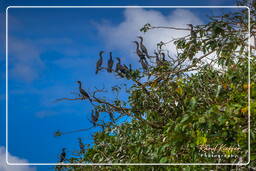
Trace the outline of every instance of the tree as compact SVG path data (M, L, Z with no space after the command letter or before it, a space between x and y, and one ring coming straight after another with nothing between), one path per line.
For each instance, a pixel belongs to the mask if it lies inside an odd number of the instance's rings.
M102 130L94 134L94 143L76 156L68 156L67 161L71 163L201 163L246 163L248 159L248 110L251 114L251 121L255 119L256 109L256 71L256 60L255 55L256 41L252 44L248 43L249 37L248 32L250 31L250 37L256 40L256 3L252 2L250 6L251 13L250 20L250 29L248 26L248 9L242 9L238 12L231 12L221 16L212 16L209 23L202 25L188 25L188 28L181 28L152 26L149 22L140 30L146 34L153 29L187 30L189 35L167 42L160 42L157 46L154 55L145 53L138 41L137 53L141 68L134 69L128 68L124 63L118 62L116 70L112 69L110 74L115 74L119 78L125 79L130 83L124 86L113 86L112 91L117 93L124 89L127 93L128 100L121 99L117 96L112 100L101 98L98 94L105 91L97 89L90 95L94 109L92 113L92 121L95 127L100 126ZM209 145L213 147L223 144L227 147L238 147L238 151L224 149L218 153L229 157L217 158L200 156L203 152L203 147ZM255 122L251 122L250 136L251 140L251 169L255 169L256 152L255 129ZM109 167L99 166L88 167L84 166L58 166L55 168L71 170L110 169ZM166 48L173 41L177 49L177 56L171 56ZM227 169L245 169L245 166L226 166ZM129 117L132 121L119 123L118 119ZM159 167L150 167L153 170L166 169L166 165ZM250 109L248 105L248 91L252 92L249 100L251 100ZM193 169L204 170L202 166L189 166ZM111 71L108 67L102 66L96 69ZM124 168L132 171L137 166L130 166ZM124 169L123 166L113 166L112 169ZM150 166L140 166L142 170L147 170ZM109 115L109 119L102 119L104 114ZM249 73L252 78L248 84ZM83 100L82 96L74 100ZM219 167L210 166L207 169ZM179 170L181 167L171 168ZM240 6L246 2L240 2ZM250 62L250 73L248 66Z

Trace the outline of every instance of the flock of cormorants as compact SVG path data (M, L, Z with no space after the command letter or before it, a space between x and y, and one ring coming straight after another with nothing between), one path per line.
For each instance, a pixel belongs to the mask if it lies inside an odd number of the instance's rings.
M130 70L124 63L122 66L121 61L122 60L118 57L116 57L117 62L116 64L116 68L114 69L113 70L114 62L112 55L112 52L110 52L109 55L110 59L109 57L106 70L110 73L114 71L115 72L119 74L119 76L124 77L124 74L128 73L128 71L131 71L131 67ZM102 68L103 70L102 66L103 62L103 57L104 51L100 51L99 55L100 57L96 64L96 74L98 74L98 73Z
M149 64L147 60L150 60L151 58L155 58L155 62L157 66L162 65L165 60L165 54L160 52L157 53L156 51L154 52L155 56L149 56L147 49L144 45L143 42L143 38L140 36L137 37L140 39L140 43L137 41L133 41L136 45L136 53L139 58L139 61L144 71L147 71L149 67ZM132 72L132 66L133 65L129 64L129 69L125 64L121 64L121 60L119 57L115 57L117 61L115 70L113 69L114 63L113 57L112 56L112 52L109 53L109 58L107 64L107 68L105 68L108 72L116 72L120 77L124 77L128 75L127 74ZM79 85L79 89L80 95L83 97L80 99L88 99L91 103L92 101L92 100L90 96L82 87L82 82L80 81L76 81ZM96 75L102 69L104 68L102 66L103 62L103 57L104 51L100 51L99 56L100 57L97 62L96 65ZM99 117L99 111L95 110L96 111L93 110L91 114L91 121L95 127Z
M157 66L161 65L163 60L164 62L165 60L165 54L163 53L158 52L158 54L155 50L155 56L150 56L147 49L143 43L143 37L139 36L137 37L141 40L139 41L141 42L135 41L132 42L136 44L136 53L139 58L139 62L140 62L142 67L144 71L148 71L149 68L149 64L147 60L149 60L153 58L155 58L155 59ZM112 56L112 52L110 52L109 55L109 59L107 65L107 72L110 72L115 71L120 76L123 77L129 72L132 71L130 63L129 69L125 64L121 64L121 60L119 57L115 57L117 61L115 70L113 69L114 63L113 57ZM103 61L103 57L104 51L100 51L99 56L100 57L97 62L96 65L96 75L102 69L104 68L102 67Z
M140 36L137 37L140 39L140 43L137 41L133 41L136 45L136 54L137 54L139 58L139 62L140 62L143 69L147 71L149 67L149 63L148 63L147 59L155 58L156 64L157 66L162 65L165 60L165 54L163 53L157 53L155 50L155 56L149 56L147 49L144 45L143 42L143 38ZM116 57L117 61L115 70L113 69L114 63L113 57L112 56L112 52L109 53L109 58L107 64L107 68L104 68L109 72L116 72L121 77L123 77L132 72L132 66L133 65L129 64L129 69L125 64L121 64L121 59L118 57ZM88 99L91 103L92 101L92 100L90 96L82 87L82 82L80 81L76 81L79 85L79 89L80 95L83 97L80 99ZM100 57L97 62L96 65L96 75L102 68L104 51L100 51L99 56ZM91 121L95 127L99 117L99 111L95 110L96 111L93 110L91 114Z

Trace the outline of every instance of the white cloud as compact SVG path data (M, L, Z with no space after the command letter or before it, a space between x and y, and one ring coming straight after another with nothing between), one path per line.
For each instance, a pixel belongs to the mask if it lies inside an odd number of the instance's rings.
M81 50L77 50L80 49L75 47L71 47L73 40L66 38L46 38L31 40L20 39L13 37L9 37L9 68L10 76L15 79L26 82L30 83L36 79L40 78L40 73L47 67L41 56L44 52L53 51L59 52L65 56L70 56L74 57L78 56L82 54ZM69 67L72 64L67 63ZM62 60L67 59L63 57ZM66 58L71 60L70 58Z
M105 21L97 25L99 33L106 45L109 50L119 50L123 54L129 58L134 59L138 59L137 55L135 55L135 44L131 42L137 39L139 35L144 37L144 43L148 49L148 51L152 54L155 49L157 44L161 41L168 42L173 39L178 38L189 35L191 31L182 30L160 29L152 29L145 33L145 34L139 31L146 23L150 23L152 27L153 26L175 27L178 28L189 28L186 24L200 25L204 23L201 19L188 9L176 9L172 11L167 15L155 10L141 9L125 9L124 12L124 20L117 25L111 25L110 21ZM173 43L169 43L166 47L162 47L169 51L171 56L175 59L177 52L176 47ZM203 59L204 62L209 63L212 59L216 59L216 54L214 53L210 55L209 54L208 59ZM196 58L204 54L201 52L196 54ZM220 65L214 64L214 68L220 69Z
M145 44L151 52L156 48L156 44L162 41L166 42L171 40L171 39L183 36L190 34L188 31L173 30L165 29L159 29L151 30L144 35L139 30L143 27L144 24L149 23L153 26L164 26L181 27L185 28L189 27L185 24L192 24L196 25L198 24L202 24L202 21L190 11L186 9L176 9L167 15L164 15L160 12L155 10L135 9L126 9L124 12L124 21L119 24L115 26L111 25L107 22L99 24L97 27L101 36L105 42L107 47L112 50L122 50L122 52L129 52L126 54L134 54L135 45L132 43L139 34L144 36ZM167 47L172 53L176 53L175 45L170 45L172 46Z
M25 166L11 166L6 164L6 160L5 159L6 155L5 151L5 147L0 147L0 170L3 171L33 171L37 170L33 167ZM28 163L28 161L24 159L21 159L17 157L12 155L9 152L8 156L9 162L12 163Z
M34 45L31 41L25 40L21 40L14 38L10 38L9 41L9 56L10 72L10 76L14 78L24 80L22 81L30 82L38 78L38 73L44 66L44 64L40 57L40 49Z

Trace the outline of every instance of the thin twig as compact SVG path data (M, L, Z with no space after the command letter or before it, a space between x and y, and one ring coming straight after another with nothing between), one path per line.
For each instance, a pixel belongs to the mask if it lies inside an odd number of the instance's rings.
M75 133L78 132L87 131L95 127L96 126L92 126L92 127L81 129L71 131L65 132L61 132L62 135L67 134Z

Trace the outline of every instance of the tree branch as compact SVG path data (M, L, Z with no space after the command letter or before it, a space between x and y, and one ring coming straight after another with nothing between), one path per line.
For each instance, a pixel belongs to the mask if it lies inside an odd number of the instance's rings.
M120 112L127 115L131 117L133 117L141 121L146 124L150 125L151 127L160 129L163 127L158 124L151 122L148 121L139 116L140 114L139 112L135 112L136 115L134 115L129 112L132 109L126 108L125 108L118 106L115 105L105 101L99 99L94 96L93 98L95 98L92 100L102 104L105 104L112 107L112 108L116 109L116 111Z

